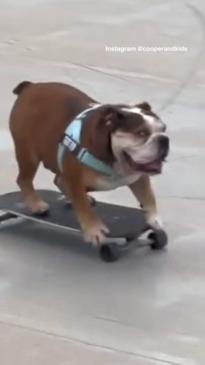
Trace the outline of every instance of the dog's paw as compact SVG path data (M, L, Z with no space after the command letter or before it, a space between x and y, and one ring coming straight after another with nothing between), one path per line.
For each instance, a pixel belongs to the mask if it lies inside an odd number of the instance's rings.
M147 215L146 220L149 227L154 229L155 230L162 230L163 228L163 223L161 219L158 215Z
M37 203L36 201L34 205L33 203L31 207L30 205L30 210L31 210L33 215L42 216L47 214L49 210L49 205L45 202L43 200L39 200Z
M100 245L105 241L106 235L107 234L109 233L109 229L107 228L105 224L104 224L100 221L98 221L93 223L90 226L83 229L85 243L86 242L92 243L94 246L98 246Z

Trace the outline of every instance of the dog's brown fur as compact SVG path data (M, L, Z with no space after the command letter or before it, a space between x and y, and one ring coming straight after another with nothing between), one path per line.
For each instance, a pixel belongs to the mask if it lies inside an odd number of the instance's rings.
M19 172L17 182L23 194L27 206L34 213L42 213L48 209L46 202L42 201L35 190L33 184L33 180L41 161L44 166L55 174L55 183L72 201L79 221L86 237L86 233L89 232L88 239L96 235L96 239L100 241L103 237L103 233L107 233L107 229L95 214L91 208L89 200L86 193L89 190L95 190L95 186L94 182L100 174L80 164L74 156L70 154L66 154L63 166L63 172L60 173L57 161L57 152L58 146L62 139L67 126L80 112L89 107L90 103L95 103L94 100L84 93L68 85L57 83L39 83L35 84L25 81L16 87L13 91L18 97L11 112L10 121L10 129L14 140L16 156L19 168ZM82 141L85 147L88 147L90 152L105 162L112 165L113 161L113 157L109 149L107 133L108 135L109 131L105 125L105 121L111 118L115 119L115 124L119 121L118 111L108 106L103 109L95 112L83 129ZM150 185L149 177L145 175L137 182L130 186L135 195L140 201L149 214L156 214L156 201Z

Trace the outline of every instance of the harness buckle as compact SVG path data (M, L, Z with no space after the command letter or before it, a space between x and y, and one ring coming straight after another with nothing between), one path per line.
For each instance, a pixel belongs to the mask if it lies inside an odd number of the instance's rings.
M80 144L75 141L72 137L66 134L65 135L62 144L73 154L80 160L82 159L86 151L86 149L80 146Z

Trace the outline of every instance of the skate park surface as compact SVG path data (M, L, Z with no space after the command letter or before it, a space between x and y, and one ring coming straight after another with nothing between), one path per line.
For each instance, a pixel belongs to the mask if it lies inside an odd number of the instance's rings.
M76 243L74 239L65 232L25 222L3 228L0 233L0 349L2 365L24 364L77 365L85 364L190 365L205 365L205 323L204 318L205 296L204 282L205 232L204 220L205 212L205 152L204 95L205 91L205 1L130 0L126 1L106 0L102 2L90 1L41 0L23 1L0 0L0 55L1 77L0 93L1 99L0 142L0 195L17 189L16 183L17 169L12 142L8 130L9 113L15 98L11 90L22 80L39 81L59 81L71 84L85 91L101 102L134 103L147 100L167 124L171 142L171 153L162 175L153 178L160 213L169 236L169 248L164 252L153 252L148 249L133 250L114 264L106 264L99 260L94 251ZM126 187L117 190L95 194L99 200L135 207L137 203ZM181 52L151 52L138 50L138 46L184 46L188 50ZM51 173L40 168L36 181L36 187L54 189ZM137 47L136 51L113 52L105 47Z

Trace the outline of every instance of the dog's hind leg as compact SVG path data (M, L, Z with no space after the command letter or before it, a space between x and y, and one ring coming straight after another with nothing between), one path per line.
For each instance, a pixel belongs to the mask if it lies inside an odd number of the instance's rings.
M72 203L70 199L68 201L68 192L66 188L65 183L64 184L62 176L58 175L55 175L54 180L53 182L63 195L67 201L68 204L72 204ZM89 199L91 205L94 206L96 204L96 200L92 196L88 195L88 199Z
M66 195L64 186L62 177L59 175L55 175L54 180L55 181L53 181L55 185L60 191L64 196Z
M30 148L26 148L26 145L23 143L17 143L15 151L19 169L19 173L17 179L17 183L21 190L24 198L25 203L28 208L33 214L42 215L48 211L49 207L47 203L43 201L35 190L33 183L34 178L40 163L39 159L33 154Z
M63 179L61 175L55 175L54 179L53 181L55 185L62 194L62 199L64 199L66 203L70 205L71 204L72 204L70 199L68 199L68 194L65 193L67 193L64 185Z

